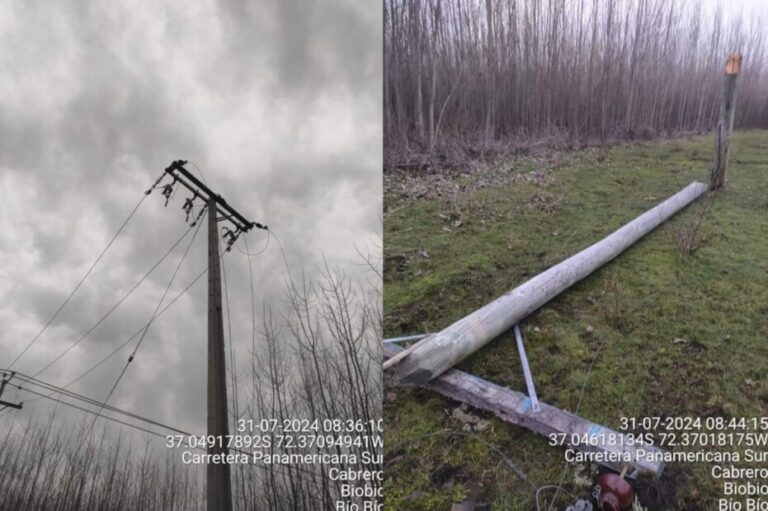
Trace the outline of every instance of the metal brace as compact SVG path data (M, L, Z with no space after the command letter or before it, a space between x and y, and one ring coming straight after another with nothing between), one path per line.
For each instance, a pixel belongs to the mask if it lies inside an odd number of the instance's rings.
M518 349L524 373L524 375L533 412L539 412L541 409L539 401L536 392L529 366L519 325L514 325L514 331Z

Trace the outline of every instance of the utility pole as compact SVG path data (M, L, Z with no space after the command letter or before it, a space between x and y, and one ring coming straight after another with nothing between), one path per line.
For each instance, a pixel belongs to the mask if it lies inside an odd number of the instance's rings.
M733 130L735 111L735 97L737 81L741 69L742 57L740 53L733 53L728 58L725 68L725 74L720 112L720 118L715 130L715 155L710 180L710 190L720 189L725 186L729 154L731 134Z
M214 193L184 168L185 160L174 161L164 172L173 178L173 183L163 186L163 193L167 203L177 182L194 194L186 200L183 207L189 220L195 201L199 198L204 202L193 224L200 220L203 212L207 209L208 220L208 344L207 407L207 435L215 440L207 449L208 454L224 457L228 454L228 423L226 377L223 323L218 223L222 221L229 223L232 228L225 226L223 236L227 243L226 252L230 249L241 233L250 231L254 227L267 230L267 226L246 220L242 215L228 205L220 195ZM206 483L207 487L207 511L232 511L232 501L230 467L228 463L207 463Z
M7 375L4 375L2 381L0 381L0 397L2 397L3 392L6 386L15 375L15 372L11 372ZM13 408L18 409L22 409L23 403L13 403L2 400L0 400L0 406Z
M228 451L225 443L229 433L228 427L226 379L221 284L216 207L215 197L210 197L208 204L208 259L209 263L208 282L208 331L207 424L208 434L218 441L208 447L208 453L226 455ZM207 511L232 511L230 467L228 463L207 463Z

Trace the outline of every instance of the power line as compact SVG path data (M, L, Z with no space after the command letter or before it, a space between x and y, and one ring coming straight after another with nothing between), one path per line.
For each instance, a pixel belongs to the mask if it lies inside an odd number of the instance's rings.
M196 436L172 426L166 425L153 420L133 415L132 418L138 419L156 426L187 436ZM102 418L122 424L158 436L164 437L166 436L151 430L105 415L98 415ZM96 414L97 412L74 404L63 400L58 400L57 402L69 407L92 414ZM48 395L19 385L14 385L17 389L51 400L55 400Z
M48 389L54 389L54 392L68 396L86 403L100 405L105 409L164 429L190 437L200 437L204 435L196 435L172 426L118 408L75 393L20 373L14 374L26 383ZM44 394L16 384L8 384L19 390L39 396L38 399L45 398L81 411L92 414L97 414L97 412L57 398L52 398L50 394ZM123 421L107 415L98 414L96 418L100 417L165 439L168 436L131 423ZM250 456L253 454L231 446L229 450ZM318 475L302 467L297 467L297 470L314 475ZM269 467L254 464L252 466L265 470ZM288 467L276 466L282 470L288 470ZM200 447L194 448L205 451L207 449ZM10 374L7 370L0 370L2 372Z
M204 209L199 216L197 227L176 268L164 292L142 334L142 335L132 353L129 362L131 361L136 354L146 335L152 323L157 317L159 314L158 312L168 293L181 267L189 252L202 224L202 218L204 218L206 214L206 209Z
M96 420L100 415L109 399L110 399L134 358L161 306L180 269L190 250L202 225L202 221L198 221L195 231L172 275L160 299L157 304L149 321L143 331L135 347L122 370L104 401L100 409L92 421L88 435L89 437ZM203 210L201 217L205 217L205 210Z
M235 244L235 248L248 257L249 278L251 301L252 345L252 349L255 350L255 338L256 334L255 313L255 293L253 275L253 267L251 257L260 255L268 248L271 237L270 230L266 228L268 236L266 244L259 252L251 253L248 246L247 237L242 237L245 244L245 251ZM235 417L238 417L238 396L237 381L235 375L236 365L233 350L232 341L228 290L225 264L222 264L222 270L224 282L225 297L227 310L227 317L229 333L229 341L231 365L233 374L231 383L235 397L234 403L235 409Z
M249 251L246 237L243 237L246 247L245 251L235 244L236 249L245 255L250 256L256 256L260 255L265 252L269 245L271 238L271 231L267 229L268 238L266 242L264 247L257 252L251 254Z
M152 425L189 437L194 437L201 438L206 435L194 434L190 433L175 427L122 410L107 406L107 408L135 419L140 420ZM95 414L96 412L69 402L52 398L48 395L14 384L9 384L17 389L32 394L54 401L77 410L91 414ZM169 436L107 415L101 415L98 417L156 436L165 439ZM274 469L291 471L291 467L280 465L259 465L250 463L249 466L265 470ZM315 477L320 475L306 468L299 466L294 466L296 470ZM238 448L230 447L227 450L250 456L253 454ZM190 447L197 450L206 451L206 447Z
M163 176L144 194L107 244L80 280L58 308L45 324L42 328L17 356L8 368L12 368L18 361L39 338L56 318L63 309L78 290L100 261L134 215L146 198L161 180Z
M208 185L207 181L202 171L199 166L195 163L191 161L189 161L190 164L195 167L195 168L201 176L201 178L203 182L206 186Z
M14 375L24 383L36 386L56 394L74 399L89 405L102 406L107 410L138 420L182 434L187 435L191 434L178 428L164 424L158 421L141 416L127 411L67 390L48 383L20 373ZM57 398L53 398L51 394L47 394L30 389L13 383L8 383L16 388L53 401L70 406L76 406L67 401ZM91 414L97 413L92 410L86 409L82 409ZM108 416L101 416L110 419L114 419Z
M52 384L43 381L21 373L14 373L13 376L24 382L46 390L51 392L45 397L49 397L54 394L58 394L64 396L77 400L89 405L101 405L99 401ZM128 415L133 415L129 412L124 412L113 406L107 405L107 409Z
M152 320L138 329L135 333L99 362L77 378L68 383L65 387L67 387L75 383L100 366L118 352L143 331L146 327L150 325L153 320ZM208 272L207 268L200 273L170 302L158 312L154 319L162 315L166 311L183 295Z
M255 357L256 350L255 346L256 340L256 327L255 304L255 294L254 283L253 266L251 257L247 257L248 263L251 304L251 313L252 333L251 346L252 350L251 357ZM251 376L253 381L255 381L256 374L255 373L255 367L252 361L251 366ZM246 247L246 251L249 251L247 240L247 235L243 239ZM252 392L255 393L255 388L252 382Z
M69 387L89 374L99 367L109 359L111 358L121 350L140 334L153 320L140 327L137 331L100 361L79 376L62 387L63 388ZM208 272L208 267L201 272L161 310L157 314L154 319L156 319L168 310L173 305L196 283ZM36 398L30 402L38 400ZM220 257L223 257L223 253Z
M284 247L278 235L274 233L275 239L277 240L285 267L288 274L289 280L292 288L295 289L296 285L291 273ZM273 232L271 230L268 232Z
M238 403L238 395L236 373L236 364L234 355L234 351L232 339L231 320L229 301L228 287L226 275L226 265L223 259L221 264L224 288L224 296L227 315L228 339L228 343L230 359L230 376L233 395L233 413L235 418L239 418Z
M175 243L171 247L129 291L110 309L76 341L67 348L52 361L33 376L38 376L44 372L57 362L76 346L86 338L104 321L146 280L149 276L181 242L193 228L189 227Z
M48 389L54 389L58 393L84 402L88 404L104 405L104 409L144 422L148 424L190 437L203 437L204 435L193 434L176 427L136 414L67 390L23 374L16 371L15 375L25 383ZM56 398L52 398L50 394L46 394L12 383L8 384L17 389L37 396L41 399L47 399L86 413L97 414L93 410ZM101 418L166 439L167 435L112 417L108 415L99 415ZM251 464L251 466L265 470L271 467L281 470L290 470L290 467L279 465L271 465L271 466ZM306 468L297 466L296 470L316 477L318 474ZM231 446L229 450L250 456L253 454ZM10 374L10 371L0 369L0 373ZM205 451L205 447L194 447L194 449Z

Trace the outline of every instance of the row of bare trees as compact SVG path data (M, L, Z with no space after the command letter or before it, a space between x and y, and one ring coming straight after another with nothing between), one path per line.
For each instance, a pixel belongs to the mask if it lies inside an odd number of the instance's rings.
M261 335L254 337L249 374L236 383L240 398L232 418L261 419L353 420L362 423L366 430L350 435L369 438L371 445L334 445L328 448L318 444L300 449L277 449L274 442L268 451L272 455L280 452L372 454L373 463L335 468L374 471L382 467L375 459L382 451L373 438L381 438L376 423L382 416L382 386L380 362L381 316L381 275L378 263L367 259L367 274L350 277L339 271L323 268L318 278L289 282L286 304L276 313L266 312ZM56 412L47 416L14 421L11 414L4 414L2 424L9 426L0 436L0 509L27 511L129 510L162 511L192 511L205 508L205 467L181 464L180 450L166 450L164 438L147 435L143 438L128 437L126 431L105 426L94 436L89 415L78 427ZM365 497L341 498L341 481L329 478L330 465L238 465L232 467L233 499L236 510L311 511L336 509L337 500L360 504L378 499ZM381 486L375 479L367 484L374 491Z
M601 141L707 130L713 127L719 106L724 61L729 53L739 50L745 57L736 125L743 127L768 127L768 93L767 38L762 19L746 12L728 16L722 8L697 0L391 0L385 1L385 147L388 164L399 164L414 156L450 153L448 147L478 150L524 138L555 137L570 144L580 145L596 139Z
M277 318L267 310L261 345L256 347L252 361L251 401L245 415L254 419L304 419L322 424L325 419L350 421L364 425L364 430L350 435L373 442L375 438L382 439L376 423L382 418L381 338L381 274L376 262L369 261L367 278L349 278L339 271L333 271L326 266L318 279L311 281L305 278L289 284L288 307ZM250 503L248 509L268 509L276 511L310 511L335 508L338 501L364 506L364 502L378 500L370 497L341 498L341 481L329 478L329 465L301 466L268 465L255 477L240 466L234 473L236 499ZM318 444L300 451L306 453L355 454L359 460L365 450L376 459L383 451L380 445L368 444L322 447ZM382 468L379 462L352 466L334 465L340 469L376 471ZM371 491L377 491L381 484L376 480L366 483ZM269 453L282 452L273 445Z
M52 412L44 419L39 417L20 422L11 421L0 442L0 509L27 511L123 510L174 511L193 511L204 508L203 493L204 471L194 467L181 465L168 453L164 456L153 453L157 444L149 440L141 446L121 433L114 434L107 428L100 429L101 434L92 436L89 418L73 426L62 424L58 415Z

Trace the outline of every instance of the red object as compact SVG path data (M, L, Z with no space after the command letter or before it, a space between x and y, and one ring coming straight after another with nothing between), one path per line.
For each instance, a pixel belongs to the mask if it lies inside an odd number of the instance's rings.
M630 484L619 475L607 472L600 476L598 482L601 491L600 504L602 511L622 511L629 508L634 501L635 497L634 491Z

